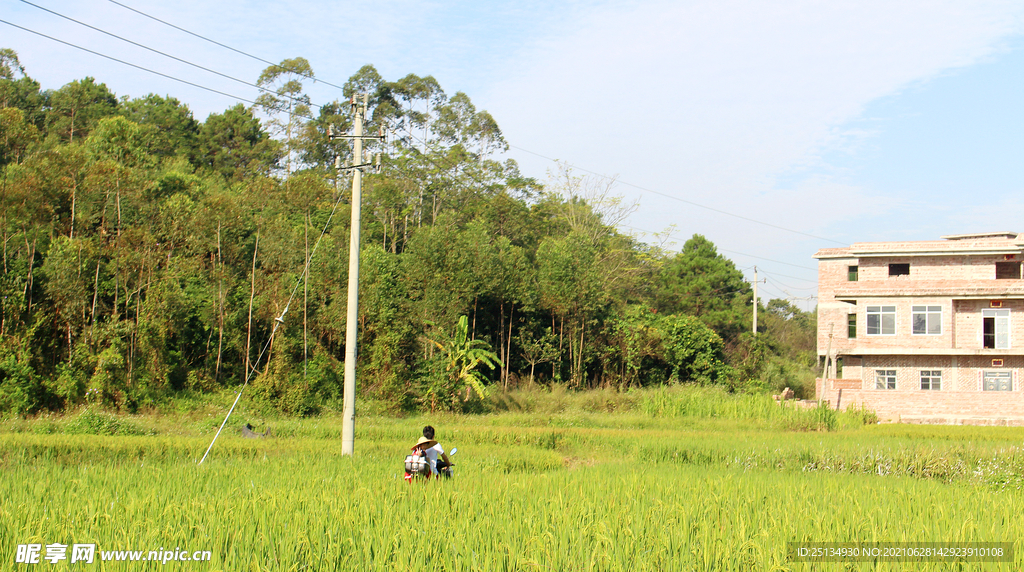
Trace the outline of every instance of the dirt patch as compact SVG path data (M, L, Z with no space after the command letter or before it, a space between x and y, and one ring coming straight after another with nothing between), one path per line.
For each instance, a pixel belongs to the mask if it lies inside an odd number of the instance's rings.
M582 467L586 468L595 466L599 462L595 459L590 458L566 457L563 460L563 464L567 470L574 470Z

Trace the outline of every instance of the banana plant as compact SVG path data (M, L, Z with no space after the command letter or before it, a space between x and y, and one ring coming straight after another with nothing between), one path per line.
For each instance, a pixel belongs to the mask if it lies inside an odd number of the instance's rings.
M445 371L454 397L460 390L465 389L467 402L473 390L481 399L487 395L486 379L477 368L482 364L492 369L496 366L504 367L503 363L494 352L490 351L486 341L469 339L468 317L464 315L459 318L453 335L448 336L446 332L441 332L441 340L433 339L428 340L441 351L445 357Z

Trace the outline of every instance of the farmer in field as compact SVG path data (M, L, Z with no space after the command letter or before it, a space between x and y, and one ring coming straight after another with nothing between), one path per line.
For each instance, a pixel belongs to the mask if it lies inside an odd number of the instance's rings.
M435 439L435 431L433 427L428 425L424 427L422 436L414 447L414 449L420 449L426 457L431 470L431 474L436 477L440 471L454 464L450 461L444 450Z

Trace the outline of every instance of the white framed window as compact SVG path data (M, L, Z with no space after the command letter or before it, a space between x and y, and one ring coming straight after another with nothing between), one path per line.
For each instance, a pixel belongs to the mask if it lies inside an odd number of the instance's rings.
M983 374L983 391L1012 391L1012 372L1008 371L985 371Z
M876 378L875 389L884 390L896 390L896 370L875 370Z
M1001 349L1008 349L1011 347L1010 332L1010 309L985 309L981 311L983 319L982 340L984 348Z
M942 335L942 307L937 305L933 306L916 305L911 307L912 313L912 334L919 335Z
M896 306L866 306L867 329L866 335L896 335Z
M941 370L923 370L920 372L921 388L923 390L941 390Z

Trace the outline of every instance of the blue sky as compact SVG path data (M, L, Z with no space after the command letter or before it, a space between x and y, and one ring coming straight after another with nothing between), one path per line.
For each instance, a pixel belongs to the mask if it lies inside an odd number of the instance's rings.
M941 235L983 231L1022 231L1024 124L1024 3L995 0L871 0L821 2L816 0L623 1L513 2L407 0L370 3L275 2L118 0L124 4L271 61L302 55L320 78L340 85L363 64L373 63L387 80L410 74L434 75L449 94L462 90L497 119L525 173L543 179L553 164L536 153L619 179L613 192L639 204L622 228L626 232L669 230L676 249L693 233L705 234L750 277L754 266L770 281L761 288L762 297L813 297L817 249L861 240L933 240ZM233 104L230 99L159 78L0 24L0 46L16 49L29 74L50 89L90 74L120 95L170 94L188 103L200 120ZM266 65L215 47L133 13L107 0L38 0L34 3L191 61L252 82ZM129 46L15 0L4 0L1 19L251 100L254 90ZM316 104L340 98L338 91L319 82L307 88ZM739 215L728 216L690 203ZM811 309L814 299L797 302Z

